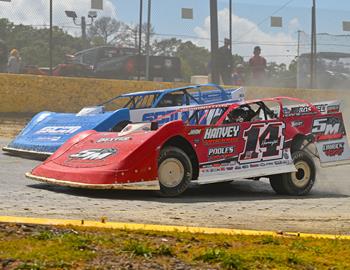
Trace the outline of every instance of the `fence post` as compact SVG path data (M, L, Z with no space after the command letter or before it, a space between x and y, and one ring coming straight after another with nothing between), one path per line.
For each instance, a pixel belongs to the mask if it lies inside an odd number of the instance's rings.
M210 19L211 39L211 66L212 82L219 84L220 82L220 78L218 70L217 60L218 44L218 19L217 4L217 0L210 0Z
M50 76L52 76L53 70L53 0L50 0L50 23L49 46L49 53L50 71Z

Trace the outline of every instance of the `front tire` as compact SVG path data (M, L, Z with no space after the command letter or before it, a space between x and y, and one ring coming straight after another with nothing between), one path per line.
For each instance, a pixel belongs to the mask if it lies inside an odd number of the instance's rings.
M292 154L293 161L298 172L294 172L277 175L270 176L270 183L272 187L277 194L284 195L300 196L308 194L312 188L315 182L316 174L315 164L313 160L306 152L302 151L297 151Z
M186 153L182 150L176 147L164 147L161 151L158 163L158 176L160 188L160 195L167 197L171 197L178 196L186 190L189 185L193 175L193 171L191 162L189 158Z

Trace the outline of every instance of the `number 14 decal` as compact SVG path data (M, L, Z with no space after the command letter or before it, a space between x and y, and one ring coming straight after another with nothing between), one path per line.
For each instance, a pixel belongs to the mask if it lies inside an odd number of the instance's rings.
M284 138L283 131L285 127L285 124L281 122L276 122L272 123L265 123L253 124L249 129L244 132L243 137L245 140L245 146L244 151L240 154L239 159L240 163L250 163L282 158L283 150Z

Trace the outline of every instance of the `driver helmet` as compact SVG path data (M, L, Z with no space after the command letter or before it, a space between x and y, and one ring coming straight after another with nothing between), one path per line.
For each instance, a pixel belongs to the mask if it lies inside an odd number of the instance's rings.
M254 111L251 109L247 107L240 107L242 108L237 108L237 109L230 112L228 116L230 120L230 122L236 123L247 122L245 121L250 121L251 119L254 115Z

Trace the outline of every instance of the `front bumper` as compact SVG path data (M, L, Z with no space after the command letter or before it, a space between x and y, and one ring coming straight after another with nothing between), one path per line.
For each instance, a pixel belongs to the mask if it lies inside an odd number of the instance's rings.
M24 149L14 148L7 146L6 146L2 148L3 151L8 153L12 155L21 156L32 158L45 159L53 154L54 153L48 152L44 152L32 150Z
M130 190L154 190L158 191L160 190L159 181L155 180L156 181L146 181L133 183L113 184L94 184L82 183L71 181L61 180L50 178L38 176L32 174L28 172L24 175L29 179L37 181L51 184L61 186L90 189L107 189Z

